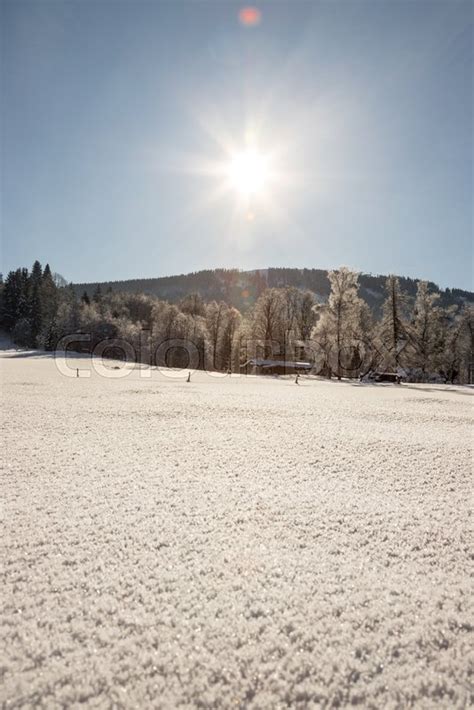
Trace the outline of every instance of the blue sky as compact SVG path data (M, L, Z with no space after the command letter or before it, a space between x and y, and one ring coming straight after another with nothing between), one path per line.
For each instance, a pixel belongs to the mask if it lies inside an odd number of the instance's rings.
M74 282L157 276L217 267L260 268L271 266L330 268L345 264L362 271L428 278L444 286L473 287L472 141L473 71L472 3L461 0L324 0L259 3L261 24L244 28L237 19L242 4L222 0L199 2L84 1L25 2L2 2L2 215L2 271L32 262L37 257ZM243 149L250 130L262 155L272 155L278 175L245 206L234 189L225 189L222 174L234 153Z

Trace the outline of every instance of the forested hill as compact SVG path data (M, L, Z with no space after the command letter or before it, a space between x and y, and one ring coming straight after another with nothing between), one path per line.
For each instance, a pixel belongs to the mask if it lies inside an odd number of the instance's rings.
M263 290L268 287L277 287L292 286L313 292L319 301L325 301L329 295L330 287L326 269L269 268L264 270L244 271L220 269L199 271L188 274L155 278L72 284L78 297L86 291L91 297L99 285L103 293L110 289L114 291L151 294L174 304L190 293L199 293L205 301L222 300L244 312L253 304ZM380 275L361 274L359 278L360 294L376 313L385 297L384 287L386 276ZM467 302L474 302L474 293L456 288L441 290L436 284L429 282L430 289L441 293L441 305L446 306ZM401 289L415 298L418 280L399 276Z

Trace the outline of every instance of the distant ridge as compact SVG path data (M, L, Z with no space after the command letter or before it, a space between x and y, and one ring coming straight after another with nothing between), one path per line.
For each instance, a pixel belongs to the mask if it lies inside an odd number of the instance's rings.
M258 270L241 271L234 269L224 269L204 270L185 274L162 277L72 284L75 291L79 297L85 290L90 297L99 285L103 292L109 289L122 292L145 293L173 303L177 302L190 293L199 293L205 301L222 300L244 312L251 306L265 288L292 286L313 292L319 301L325 301L329 294L330 288L326 269L269 268ZM373 310L377 313L384 298L384 287L387 276L361 273L359 277L360 294ZM442 290L433 282L428 283L432 290L440 293L442 306L461 305L466 302L474 304L474 292L456 288L449 288ZM419 280L400 276L401 288L413 298L416 294L417 284Z

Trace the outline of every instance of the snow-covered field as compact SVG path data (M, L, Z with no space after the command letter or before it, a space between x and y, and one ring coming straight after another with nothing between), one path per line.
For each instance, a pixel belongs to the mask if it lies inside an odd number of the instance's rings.
M153 371L150 380L134 369L125 380L98 376L67 378L59 373L51 357L6 353L1 359L4 427L3 530L2 700L6 708L116 707L121 708L332 708L357 704L369 708L465 708L469 703L469 650L472 640L469 573L471 563L468 520L471 496L472 390L463 387L370 385L317 381L247 377L219 378L196 372L190 384ZM90 361L78 358L74 366L90 370Z

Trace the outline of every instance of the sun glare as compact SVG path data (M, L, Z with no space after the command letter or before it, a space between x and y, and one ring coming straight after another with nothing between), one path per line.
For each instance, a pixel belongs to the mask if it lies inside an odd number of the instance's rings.
M229 165L228 173L232 186L240 193L244 195L252 195L261 191L265 188L269 175L267 160L263 155L251 150L248 150L234 156Z

